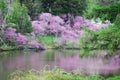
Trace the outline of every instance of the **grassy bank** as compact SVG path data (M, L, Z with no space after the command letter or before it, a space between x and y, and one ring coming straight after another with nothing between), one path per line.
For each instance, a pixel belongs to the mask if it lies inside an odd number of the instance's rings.
M7 80L120 80L120 75L111 77L104 78L104 77L96 75L85 75L81 74L78 72L76 72L68 73L63 70L57 69L52 69L54 70L46 71L47 70L39 71L33 70L24 72L20 71L17 71L10 75L10 78Z
M54 46L54 40L58 37L56 37L52 35L48 35L44 36L39 36L37 37L39 41L45 44L47 48L53 48Z

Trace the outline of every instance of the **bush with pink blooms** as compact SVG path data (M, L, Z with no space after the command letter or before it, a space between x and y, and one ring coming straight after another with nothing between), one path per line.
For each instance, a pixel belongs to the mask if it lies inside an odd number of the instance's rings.
M38 49L45 49L45 46L41 43L38 41L34 39L33 41L29 40L28 36L24 35L20 33L17 33L15 28L10 27L6 29L4 34L4 38L7 40L10 45L14 45L18 47L24 47ZM29 37L30 37L30 36L29 35Z
M93 31L97 31L101 29L102 28L106 28L111 24L107 22L108 23L103 23L99 18L95 20L93 19L94 20L89 20L82 16L74 16L69 14L65 14L60 16L55 16L49 13L42 13L38 16L38 20L32 21L33 32L31 32L32 35L31 36L35 36L33 37L38 38L40 36L45 36L50 35L56 37L53 44L54 44L54 47L76 47L78 48L79 46L80 38L84 36L86 32L84 29L85 28L87 28ZM31 37L30 36L26 36L20 33L17 33L15 28L10 27L5 30L5 37L4 35L5 39L6 39L10 42L14 42L16 46L17 45L29 45L30 48L43 48L43 49L45 48L43 44L39 42L35 39L33 41L27 38ZM88 36L91 37L91 36L92 35Z
M7 28L5 31L4 37L9 41L13 41L17 38L14 38L17 36L16 31L16 29L9 27L11 28Z
M30 48L35 49L45 49L45 48L44 44L42 44L38 41L36 40L34 40L28 43L28 44Z
M44 13L40 14L37 21L32 21L33 32L32 33L36 35L45 35L50 34L57 35L61 35L59 34L63 31L64 23L63 19L62 19L58 16L53 16L52 14L48 13Z
M21 34L22 33L17 33L15 28L10 27L5 30L4 38L8 40L9 42L13 42L17 44L23 45L27 44L27 40L28 41L26 36Z
M20 44L25 44L23 45L27 44L28 40L26 36L21 34L22 33L17 33L16 40L17 43Z
M109 23L103 23L99 20L101 19L93 20L89 20L82 16L78 16L74 17L74 16L69 14L65 14L60 16L55 16L49 13L43 13L38 16L38 20L34 21L32 21L33 32L31 33L37 36L40 35L38 36L53 35L59 37L59 38L55 40L55 46L57 47L71 44L72 46L74 42L74 44L76 44L80 43L79 42L80 37L83 36L85 31L81 28L85 27L90 29L94 31L100 30L102 28L107 28L109 25ZM79 45L75 46L78 47L78 46Z

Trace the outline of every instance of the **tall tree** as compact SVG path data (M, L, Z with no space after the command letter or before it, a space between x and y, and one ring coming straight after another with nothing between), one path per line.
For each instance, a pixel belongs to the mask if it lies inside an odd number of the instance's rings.
M54 4L57 0L41 0L43 8L44 8L44 12L51 12L51 9Z
M30 18L34 19L34 17L41 13L42 11L43 13L43 9L41 0L20 0L20 3L25 5L28 9L28 14L32 17Z
M65 13L70 13L74 15L81 15L84 9L85 9L86 4L85 1L87 0L56 0L54 3L53 7L52 8L52 13L57 15Z

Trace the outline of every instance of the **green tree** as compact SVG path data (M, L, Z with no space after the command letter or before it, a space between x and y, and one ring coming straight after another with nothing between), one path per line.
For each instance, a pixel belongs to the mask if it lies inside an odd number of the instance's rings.
M113 24L111 25L107 28L102 28L102 29L98 31L94 31L87 29L85 29L86 33L86 35L81 38L80 43L80 47L83 48L85 47L89 49L94 48L103 48L101 49L105 48L106 50L106 48L112 51L113 51L118 48L118 47L120 44L120 13L118 14L117 15L117 16Z
M108 1L110 0L104 1L106 0L102 1L104 0L95 0L97 1L93 0L86 0L87 2L87 7L85 11L84 10L84 15L88 18L95 18L99 17L103 20L109 20L113 22L114 22L115 19L118 13L120 13L120 0L116 0L110 1L112 0Z
M37 14L39 14L44 11L43 10L42 1L41 0L20 0L21 5L24 4L28 9L28 14L30 15L31 19L35 19L33 18L39 15Z
M54 3L58 0L41 0L42 4L42 5L44 9L43 11L46 12L50 12L51 14L51 10L54 5Z
M14 23L16 26L17 31L20 32L24 33L27 32L31 32L32 31L31 22L29 19L29 17L27 13L29 11L27 9L23 4L22 7L18 1L15 1L14 3L13 1L12 8L9 12L6 17L6 22L9 23Z
M75 15L81 15L84 9L85 9L86 3L85 4L86 0L56 0L53 5L51 10L53 14L57 15L62 14L69 13Z
M2 14L4 18L7 13L7 3L6 5L5 0L0 0L0 11Z

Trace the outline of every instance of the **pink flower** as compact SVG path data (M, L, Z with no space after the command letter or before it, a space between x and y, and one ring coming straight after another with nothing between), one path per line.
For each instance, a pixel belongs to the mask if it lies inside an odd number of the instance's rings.
M39 20L51 21L52 15L49 13L43 13L39 15Z
M27 44L31 47L30 48L40 49L38 48L42 49L45 49L45 46L36 40L34 40L30 42Z
M27 44L28 40L26 36L22 35L21 33L17 33L16 40L17 43L22 44Z
M16 38L17 34L16 33L16 29L9 27L11 28L7 28L5 31L5 35L4 36L7 40L12 41L14 41Z

